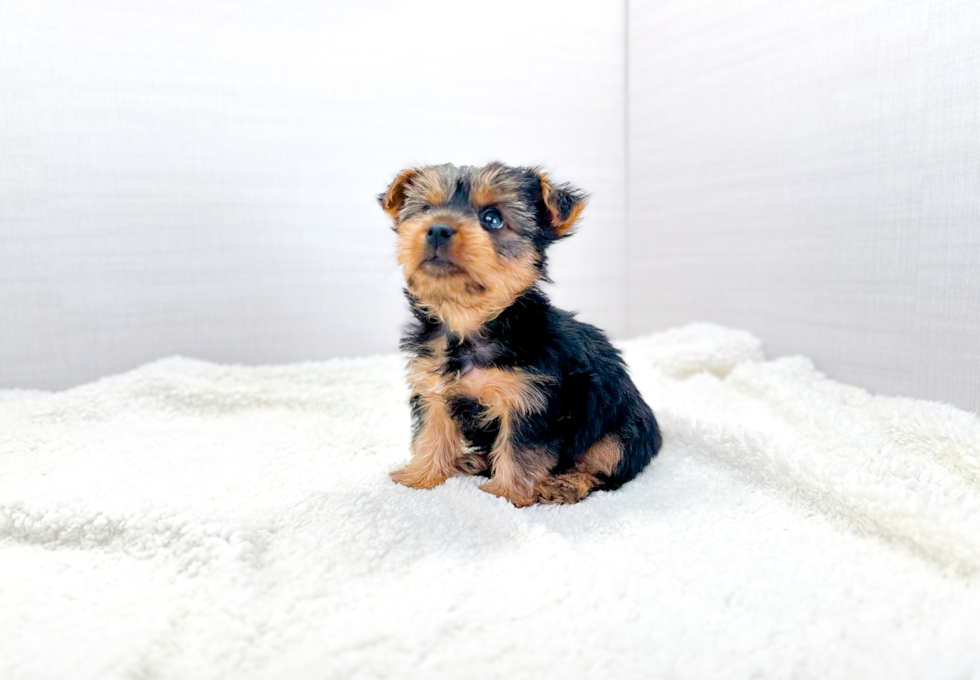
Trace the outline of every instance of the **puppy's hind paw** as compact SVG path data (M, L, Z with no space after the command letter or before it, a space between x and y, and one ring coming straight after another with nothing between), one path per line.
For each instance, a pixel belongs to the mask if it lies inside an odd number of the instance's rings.
M573 472L546 478L536 486L537 500L543 504L573 504L587 497L598 484L598 480L594 476L577 472Z

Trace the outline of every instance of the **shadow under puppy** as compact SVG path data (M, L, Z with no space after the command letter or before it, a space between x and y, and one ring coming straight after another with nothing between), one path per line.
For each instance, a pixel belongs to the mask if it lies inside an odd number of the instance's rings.
M405 273L407 296L415 318L400 346L410 355L408 371L414 427L411 462L391 475L396 482L415 488L434 488L456 473L490 475L490 480L480 488L522 507L536 503L575 503L596 489L616 489L640 473L660 448L661 436L653 414L636 389L619 354L598 328L575 320L572 314L554 308L535 284L546 277L546 250L551 243L568 235L586 203L586 195L568 185L555 185L540 170L492 163L482 168L444 165L403 170L378 201L394 221L398 237L397 258Z

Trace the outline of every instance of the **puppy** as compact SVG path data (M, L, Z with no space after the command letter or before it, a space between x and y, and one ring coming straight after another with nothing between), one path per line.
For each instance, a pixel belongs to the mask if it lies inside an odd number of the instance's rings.
M378 200L393 220L397 237L397 259L405 274L406 295L415 318L400 345L409 357L407 374L414 427L411 462L391 475L395 482L418 489L434 488L456 473L490 476L480 488L521 507L539 503L575 503L597 489L614 489L634 478L660 449L662 439L654 416L634 385L618 352L598 328L575 320L571 314L553 307L536 283L546 279L546 251L552 243L569 235L587 202L586 194L566 184L558 186L539 170L493 163L481 168L444 165L405 169Z

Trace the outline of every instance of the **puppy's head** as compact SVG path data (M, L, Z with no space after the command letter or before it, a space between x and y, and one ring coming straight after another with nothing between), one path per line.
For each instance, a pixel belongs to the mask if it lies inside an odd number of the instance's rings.
M461 334L471 332L504 309L545 274L546 248L554 241L569 235L587 200L584 193L568 185L555 185L536 168L515 168L494 162L482 168L442 165L403 170L378 200L394 221L398 236L397 257L405 276L408 292L423 308L439 317L448 327Z

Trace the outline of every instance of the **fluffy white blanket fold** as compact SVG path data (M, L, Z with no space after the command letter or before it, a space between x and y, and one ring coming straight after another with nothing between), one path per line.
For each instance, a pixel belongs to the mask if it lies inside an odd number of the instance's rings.
M61 393L0 391L0 678L25 678L515 678L980 678L980 420L952 407L908 399L879 397L826 379L803 357L765 361L758 340L744 332L698 324L622 344L633 376L661 422L666 445L645 473L619 491L598 493L578 505L516 508L479 490L473 478L456 478L429 492L395 486L386 475L408 458L409 420L402 359L396 356L252 368L174 358Z

